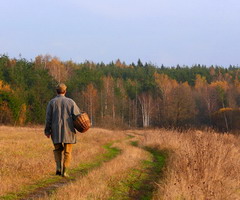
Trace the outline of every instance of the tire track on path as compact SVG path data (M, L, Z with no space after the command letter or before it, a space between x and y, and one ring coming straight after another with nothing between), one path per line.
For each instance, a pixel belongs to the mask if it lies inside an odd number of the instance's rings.
M69 172L70 177L69 178L65 178L58 176L48 177L50 178L46 179L40 181L35 184L26 186L23 190L16 193L9 193L5 195L0 197L0 199L5 200L14 200L18 199L23 200L29 200L41 198L47 195L51 195L54 192L61 187L62 187L75 181L84 176L89 172L94 169L101 166L102 164L111 160L117 156L121 153L121 149L112 146L114 142L106 144L102 148L106 149L106 153L102 154L96 158L96 160L92 162L80 164L78 168L72 169Z
M159 149L146 146L140 146L134 135L136 135L139 140L139 136L145 136L141 134L135 134L134 132L130 132L132 133L127 135L132 138L131 145L137 147L135 148L140 148L148 152L151 158L150 160L143 160L142 165L141 163L140 169L133 169L129 172L129 176L125 180L121 180L118 184L114 186L112 197L108 200L116 200L114 199L123 200L151 200L156 190L157 182L163 178L163 170L168 153L167 150L159 150Z
M128 177L129 173L132 169L139 168L143 160L149 160L149 153L140 148L137 148L128 143L130 138L128 135L125 140L121 140L120 142L116 144L118 148L122 149L121 155L120 155L108 162L103 164L102 166L93 170L81 179L79 179L73 184L68 185L62 188L52 195L50 199L54 200L58 199L59 200L67 200L65 199L74 200L106 200L112 197L112 189L119 181L124 180ZM40 200L50 200L46 197ZM116 197L115 200L119 200Z

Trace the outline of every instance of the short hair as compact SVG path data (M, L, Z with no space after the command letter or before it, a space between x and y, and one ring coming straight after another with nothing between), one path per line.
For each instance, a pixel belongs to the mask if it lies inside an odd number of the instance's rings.
M64 94L66 92L67 86L63 83L59 83L56 88L57 93L60 94Z

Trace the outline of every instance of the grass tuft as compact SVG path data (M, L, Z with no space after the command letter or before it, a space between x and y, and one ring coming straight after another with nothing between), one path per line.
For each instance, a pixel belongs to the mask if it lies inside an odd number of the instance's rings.
M76 168L69 170L69 176L68 181L64 181L67 183L71 181L74 181L76 177L86 175L89 171L94 169L98 167L104 162L106 162L112 159L122 152L121 151L121 150L115 147L111 147L113 143L109 143L103 146L104 149L106 149L106 152L97 157L96 157L95 161L88 163L82 163ZM0 199L5 200L12 200L21 199L25 197L26 197L32 193L36 193L38 190L42 190L41 191L50 186L53 184L60 182L63 178L60 176L52 176L54 177L49 177L45 179L41 180L36 183L31 185L25 186L18 192L14 193L9 193L5 195L0 197ZM53 190L52 188L52 191L48 191L48 193L53 193L56 188Z
M139 142L137 141L132 141L129 143L133 146L138 147L139 146Z
M152 199L153 195L153 193L156 189L154 183L158 181L162 176L162 170L164 166L167 155L166 151L161 151L155 148L145 147L144 146L144 150L148 151L150 154L151 159L142 161L142 163L138 169L132 169L126 179L120 181L112 190L112 196L108 199L110 200L119 199L117 200L133 199L144 200L148 200ZM138 146L138 141L131 141L132 146Z

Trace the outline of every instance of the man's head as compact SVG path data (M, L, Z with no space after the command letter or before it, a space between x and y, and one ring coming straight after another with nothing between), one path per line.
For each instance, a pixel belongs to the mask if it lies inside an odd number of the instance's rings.
M60 94L65 94L66 92L67 86L63 83L59 83L56 88L57 93Z

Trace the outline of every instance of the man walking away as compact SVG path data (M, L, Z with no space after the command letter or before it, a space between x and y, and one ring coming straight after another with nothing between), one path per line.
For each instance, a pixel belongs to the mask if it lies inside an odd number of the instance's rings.
M76 132L73 125L73 117L80 114L80 110L76 104L72 99L65 97L66 91L67 88L65 84L61 83L56 88L57 93L56 97L49 101L47 108L46 115L45 134L47 137L52 139L54 146L54 156L56 163L56 175L61 175L64 177L68 177L67 170L70 164L71 159L72 145L76 143L76 135L75 137ZM62 166L62 152L64 152L63 167Z

